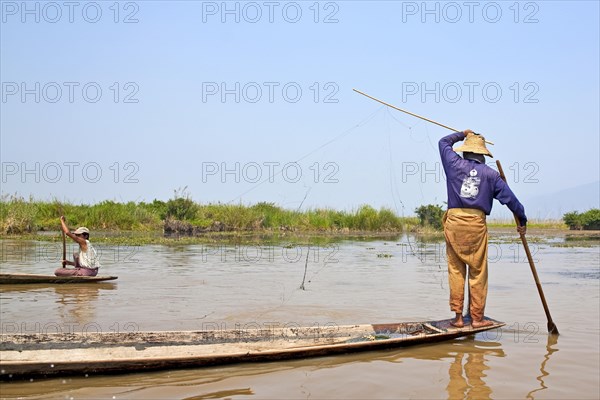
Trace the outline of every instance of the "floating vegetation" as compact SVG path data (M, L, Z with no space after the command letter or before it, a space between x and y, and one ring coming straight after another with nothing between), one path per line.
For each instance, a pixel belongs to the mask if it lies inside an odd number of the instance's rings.
M380 258L391 258L392 256L391 254L385 253L381 253L377 254L377 257Z

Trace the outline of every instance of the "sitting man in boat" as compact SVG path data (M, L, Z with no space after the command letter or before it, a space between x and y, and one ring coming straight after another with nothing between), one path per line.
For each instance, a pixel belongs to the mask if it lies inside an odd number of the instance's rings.
M463 327L464 290L467 264L469 268L469 277L470 313L472 320L472 326L476 328L491 325L491 321L484 319L488 282L488 240L486 216L490 214L494 197L518 216L521 226L516 227L519 233L525 234L527 219L522 205L498 172L486 165L484 156L493 157L486 147L484 137L469 130L462 132L456 132L442 138L439 142L439 150L446 177L448 199L447 203L448 209L444 215L443 220L448 266L450 293L450 309L456 313L452 324L457 327ZM452 149L453 143L464 140L464 144L456 149ZM456 152L463 152L462 159Z
M96 276L100 265L96 251L89 241L89 230L85 227L80 227L71 233L66 224L64 216L60 216L62 231L79 245L79 252L74 252L74 261L63 260L63 265L67 264L75 267L74 269L62 267L57 269L54 274L57 276Z

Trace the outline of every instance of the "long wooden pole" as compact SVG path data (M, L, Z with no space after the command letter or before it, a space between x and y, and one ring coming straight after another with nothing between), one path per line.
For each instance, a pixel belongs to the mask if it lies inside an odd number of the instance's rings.
M548 331L549 333L558 335L559 333L557 328L552 319L543 291L535 266L525 235L526 234L520 233L520 237L523 244L530 267L541 299L548 322L547 323ZM504 182L507 182L506 178L499 160L496 161L496 162L500 175ZM519 219L516 214L513 213L514 218L517 226L521 226Z
M445 128L455 132L461 131L435 121L419 115L400 108L388 103L371 96L363 92L356 89L352 90L364 96L394 109L405 113L418 118ZM485 140L486 143L493 145L493 143L489 141Z

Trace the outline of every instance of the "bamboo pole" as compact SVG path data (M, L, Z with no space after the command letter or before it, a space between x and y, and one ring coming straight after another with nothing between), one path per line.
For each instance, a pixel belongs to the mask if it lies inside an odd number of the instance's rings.
M371 96L363 92L356 89L352 90L364 96L394 109L405 113L418 118L437 125L455 132L460 132L460 130L453 128L435 121L430 119L408 111L400 108L388 103ZM485 140L486 143L493 145L495 143Z
M535 266L525 235L526 234L520 233L520 237L525 250L526 254L536 285L539 294L542 302L547 319L547 327L549 333L558 335L559 334L558 330L551 317L548 305L545 298L541 284ZM499 160L495 160L501 177L504 182L507 182L506 178ZM514 218L517 226L521 226L519 219L516 214L513 213Z

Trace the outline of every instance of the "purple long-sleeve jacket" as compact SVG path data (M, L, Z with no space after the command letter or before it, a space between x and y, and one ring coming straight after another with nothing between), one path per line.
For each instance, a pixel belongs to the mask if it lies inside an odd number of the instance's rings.
M454 143L464 140L466 136L461 132L457 132L439 139L439 149L443 166L446 176L448 199L448 208L472 208L482 210L487 216L491 212L494 197L502 204L507 206L519 219L521 225L525 226L527 221L523 206L516 197L509 187L501 178L498 172L486 165L472 160L466 160L460 157L452 148Z

